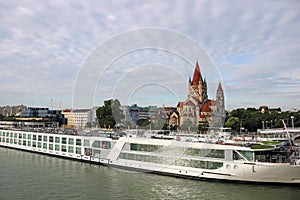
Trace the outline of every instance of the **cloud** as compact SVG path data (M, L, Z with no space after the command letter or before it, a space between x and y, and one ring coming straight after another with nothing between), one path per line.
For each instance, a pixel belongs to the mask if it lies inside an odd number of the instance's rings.
M220 71L226 94L229 109L241 106L267 104L271 106L276 105L287 108L292 107L299 108L297 86L299 89L299 75L300 28L299 3L295 1L251 1L247 2L233 1L127 1L116 2L97 1L35 1L1 2L0 49L2 76L0 93L10 94L13 98L0 98L0 104L7 104L14 102L18 95L41 95L46 99L40 103L45 104L49 96L69 94L69 99L64 97L71 105L71 96L73 88L73 83L80 66L100 43L113 36L122 32L142 27L159 27L176 30L189 36L203 47L213 59ZM182 65L177 59L161 51L161 58L151 51L140 54L131 55L130 58L139 60L136 64L158 60L163 64ZM210 77L211 72L202 65L203 74L207 79L213 99L215 87L218 81ZM126 73L136 65L127 65L129 67L112 67L108 73L119 75ZM181 71L178 66L179 72L187 78L192 75L192 69ZM115 63L116 66L126 66L125 62L132 62L132 60L123 58L123 62ZM199 59L200 55L195 55L190 51L194 60ZM177 49L185 48L183 44L177 43ZM187 91L180 90L181 96L185 96ZM174 62L163 62L162 59L167 60L174 59ZM105 91L109 91L109 87L102 84ZM262 100L256 96L263 96ZM152 60L150 55L155 55Z

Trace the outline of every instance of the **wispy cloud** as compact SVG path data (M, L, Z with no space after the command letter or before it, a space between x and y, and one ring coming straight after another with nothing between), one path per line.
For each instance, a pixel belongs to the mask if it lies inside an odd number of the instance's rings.
M300 76L299 72L300 32L300 5L298 1L224 1L123 1L119 2L97 1L34 1L0 1L0 37L1 93L12 98L0 97L0 104L15 104L15 100L26 96L35 95L41 96L40 105L47 105L50 97L62 98L67 103L63 105L71 105L73 86L76 76L81 64L88 58L90 53L102 42L114 35L130 30L143 27L159 27L182 32L204 47L219 68L223 80L228 109L243 106L257 106L263 104L271 106L279 106L288 109L293 107L300 108L299 100ZM183 66L184 61L175 57L167 52L159 52L161 56L150 51L132 54L127 58L123 58L106 72L120 78L136 65L152 63ZM210 72L202 65L204 75L208 80L208 84L213 84L210 88L210 97L214 98L214 88L218 81L210 77ZM176 70L187 80L192 72L192 68L184 69L179 66ZM97 87L97 91L110 91L109 83ZM185 96L187 91L180 89L178 93L180 97ZM30 104L30 98L24 98L24 104ZM172 84L181 84L181 80L173 80ZM102 93L96 97L105 98L106 93ZM200 55L190 55L198 60ZM178 42L178 50L183 46ZM135 59L139 62L133 62L129 59ZM125 66L128 61L133 64ZM138 81L141 77L134 78Z

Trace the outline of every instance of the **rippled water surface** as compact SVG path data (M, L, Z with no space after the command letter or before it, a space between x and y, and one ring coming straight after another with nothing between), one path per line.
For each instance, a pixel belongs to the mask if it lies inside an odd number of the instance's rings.
M276 186L237 184L231 183L199 181L176 178L150 174L125 171L112 168L73 161L42 155L4 148L0 147L0 200L13 199L97 199L105 200L106 199L170 199L202 199L209 200L232 199L246 200L247 199L256 200L260 199L267 200L272 199L293 200L300 199L300 187Z

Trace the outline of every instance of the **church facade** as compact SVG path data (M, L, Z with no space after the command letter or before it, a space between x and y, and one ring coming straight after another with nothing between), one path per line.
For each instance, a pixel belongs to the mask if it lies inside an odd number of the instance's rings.
M200 125L212 127L222 127L225 119L225 106L224 93L220 82L216 91L216 99L214 100L208 98L207 89L207 83L205 79L203 79L198 62L197 61L194 70L193 79L189 78L188 85L188 95L186 100L177 104L177 111L172 113L170 116L169 124L173 126L183 127L190 126L196 126Z

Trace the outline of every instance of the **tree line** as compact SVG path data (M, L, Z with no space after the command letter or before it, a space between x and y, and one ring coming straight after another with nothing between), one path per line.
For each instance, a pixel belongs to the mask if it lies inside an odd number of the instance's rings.
M300 127L300 111L294 112L283 112L279 109L270 109L266 108L264 109L248 108L246 109L242 108L238 108L228 112L226 118L225 123L225 127L231 127L235 131L241 131L242 129L246 131L253 132L257 131L257 129L270 128L282 128L283 126L282 120L284 120L287 126L290 127L294 126L295 127Z

